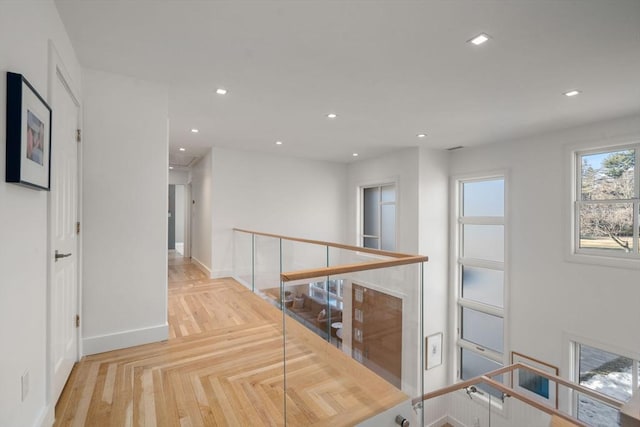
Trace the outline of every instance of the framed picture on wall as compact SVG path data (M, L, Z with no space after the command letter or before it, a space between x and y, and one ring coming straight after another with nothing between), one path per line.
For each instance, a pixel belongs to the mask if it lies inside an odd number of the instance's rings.
M425 354L426 358L425 363L425 368L428 370L442 364L442 351L443 333L437 333L426 337L425 350Z
M6 151L6 182L20 184L31 188L48 191L50 187L51 136L52 111L50 107L30 83L20 74L7 72Z
M523 369L517 369L512 372L512 387L519 392L550 406L558 408L558 384L551 380L533 372ZM551 375L558 376L559 372L557 367L527 356L517 352L511 352L511 362L524 364L545 372Z

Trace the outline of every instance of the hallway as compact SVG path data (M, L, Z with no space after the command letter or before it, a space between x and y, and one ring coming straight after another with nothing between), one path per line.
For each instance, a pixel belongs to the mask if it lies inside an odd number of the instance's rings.
M209 279L186 259L169 254L169 341L84 357L75 367L56 408L56 426L139 426L229 426L284 425L284 415L282 313L231 278ZM408 397L296 322L287 320L287 329L287 424L293 426L326 425L353 425L401 402Z

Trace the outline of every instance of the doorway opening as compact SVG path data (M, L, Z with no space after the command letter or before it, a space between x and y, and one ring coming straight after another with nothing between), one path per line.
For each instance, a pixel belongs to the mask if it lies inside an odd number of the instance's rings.
M179 259L190 258L191 254L190 223L190 184L170 184L168 190L168 243L169 259Z

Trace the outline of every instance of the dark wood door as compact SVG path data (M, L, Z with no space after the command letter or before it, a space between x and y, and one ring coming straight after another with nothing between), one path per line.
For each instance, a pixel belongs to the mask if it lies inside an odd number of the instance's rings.
M352 293L352 348L354 358L397 387L401 388L402 342L402 299L357 284L353 284Z

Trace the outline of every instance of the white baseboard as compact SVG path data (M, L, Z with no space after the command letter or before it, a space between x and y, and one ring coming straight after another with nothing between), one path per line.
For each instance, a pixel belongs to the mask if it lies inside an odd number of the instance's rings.
M55 420L55 413L54 408L56 407L52 404L48 404L43 410L38 418L34 424L34 426L41 427L50 427L54 424Z
M156 342L163 341L168 339L168 324L166 324L150 327L125 331L86 338L83 339L83 355L89 355L94 354Z
M211 278L220 278L233 277L233 273L235 272L228 270L216 270L211 273Z
M191 257L191 261L204 273L210 278L212 278L212 272L210 268L209 268L195 257Z
M236 281L250 290L252 289L251 283L249 283L242 279L236 276L232 275L230 276Z

